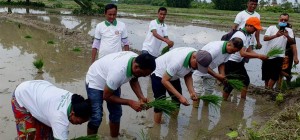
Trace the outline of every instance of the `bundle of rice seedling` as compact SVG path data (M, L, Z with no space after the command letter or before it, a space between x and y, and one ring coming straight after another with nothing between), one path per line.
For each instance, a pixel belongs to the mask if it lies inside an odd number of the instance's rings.
M163 48L161 52L161 56L162 55L169 51L170 50L169 46L167 46Z
M96 134L94 135L83 136L76 138L71 139L73 140L99 140L100 138L100 136Z
M54 41L50 40L46 43L49 44L54 44Z
M268 57L271 57L279 55L284 53L284 50L280 48L274 47L276 48L272 48L267 54Z
M222 99L222 97L215 95L202 95L204 96L200 96L199 99L203 100L205 102L211 103L217 106L220 106Z
M42 59L38 59L34 61L33 64L39 71L38 72L38 73L42 73L42 68L44 64L43 60Z
M80 52L82 50L78 47L76 47L72 49L74 50L72 51L76 52Z
M235 79L230 79L226 81L228 82L227 83L235 89L238 89L236 90L241 91L243 89L244 85L242 81Z
M291 67L294 69L297 69L297 64L295 64Z
M166 100L171 97L165 97L163 98L159 98L153 101L149 102L145 104L144 103L144 108L149 108L153 107L161 110L167 114L168 115L169 115L173 112L179 109L178 107L178 103L174 102L171 100Z

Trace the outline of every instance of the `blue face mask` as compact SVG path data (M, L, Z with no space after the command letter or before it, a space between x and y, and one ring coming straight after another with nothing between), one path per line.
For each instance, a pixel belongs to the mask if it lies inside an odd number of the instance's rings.
M278 26L279 25L281 27L286 27L287 25L287 23L285 22L279 22Z

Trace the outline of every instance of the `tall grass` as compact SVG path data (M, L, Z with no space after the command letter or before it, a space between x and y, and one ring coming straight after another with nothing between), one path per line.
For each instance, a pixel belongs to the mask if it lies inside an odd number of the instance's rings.
M268 57L272 57L277 56L284 53L284 50L278 47L274 47L276 48L272 48L267 54Z
M173 112L179 110L178 103L171 101L173 100L169 100L167 99L171 97L162 97L164 98L159 98L145 104L144 105L145 108L149 108L153 107L163 111L164 112L168 115L171 115L172 113Z

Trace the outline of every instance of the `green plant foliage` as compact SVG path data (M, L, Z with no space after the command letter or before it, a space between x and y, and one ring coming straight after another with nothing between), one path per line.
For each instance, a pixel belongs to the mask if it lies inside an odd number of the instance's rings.
M282 93L278 93L276 97L276 102L278 103L282 103L284 99L284 95Z
M272 48L267 54L268 57L272 57L277 56L284 53L284 50L280 48L276 47L274 48Z
M227 83L235 89L238 89L236 90L241 91L243 89L244 85L242 81L235 79L230 79L226 81L228 82Z
M172 7L187 8L191 6L191 2L194 0L166 0L167 6Z
M76 47L72 49L74 50L72 51L76 52L80 52L82 50L78 47Z
M156 6L167 6L167 4L165 0L151 0L151 5Z
M29 39L33 38L29 35L27 35L23 38Z
M95 135L81 136L81 137L70 139L73 140L100 140L100 136L96 134Z
M160 98L148 103L144 104L144 108L147 109L145 108L149 108L153 107L161 110L167 114L168 115L169 115L173 112L177 110L179 110L178 105L178 103L174 102L171 100L166 100L171 97L166 97L164 98Z
M13 1L9 2L5 1L0 1L0 5L8 5L19 6L23 5L28 6L41 7L45 7L45 4L42 2L32 2L28 1L30 2L22 1Z
M238 137L238 132L236 131L232 131L226 134L229 138L231 138L232 139Z
M167 46L163 48L161 52L161 56L162 55L169 51L171 49Z
M214 4L216 9L223 10L227 10L240 11L246 9L246 5L248 1L249 0L212 0L212 1Z
M38 59L34 61L33 64L39 71L38 72L38 73L42 73L42 68L44 65L44 63L42 59Z
M50 40L46 42L48 43L46 44L54 44L56 43L52 40Z
M211 103L215 105L220 107L222 99L224 99L222 97L215 95L202 95L204 96L200 96L199 99L203 100L205 102Z

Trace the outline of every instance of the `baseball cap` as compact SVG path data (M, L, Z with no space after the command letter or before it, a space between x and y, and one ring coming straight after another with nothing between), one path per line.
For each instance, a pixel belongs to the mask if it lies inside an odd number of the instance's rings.
M246 22L247 25L252 25L253 26L258 30L262 30L262 28L260 24L260 20L256 17L251 17L247 19Z
M210 53L206 51L202 50L199 50L196 55L197 64L198 66L198 70L202 73L207 73L208 67L212 61L212 57Z

